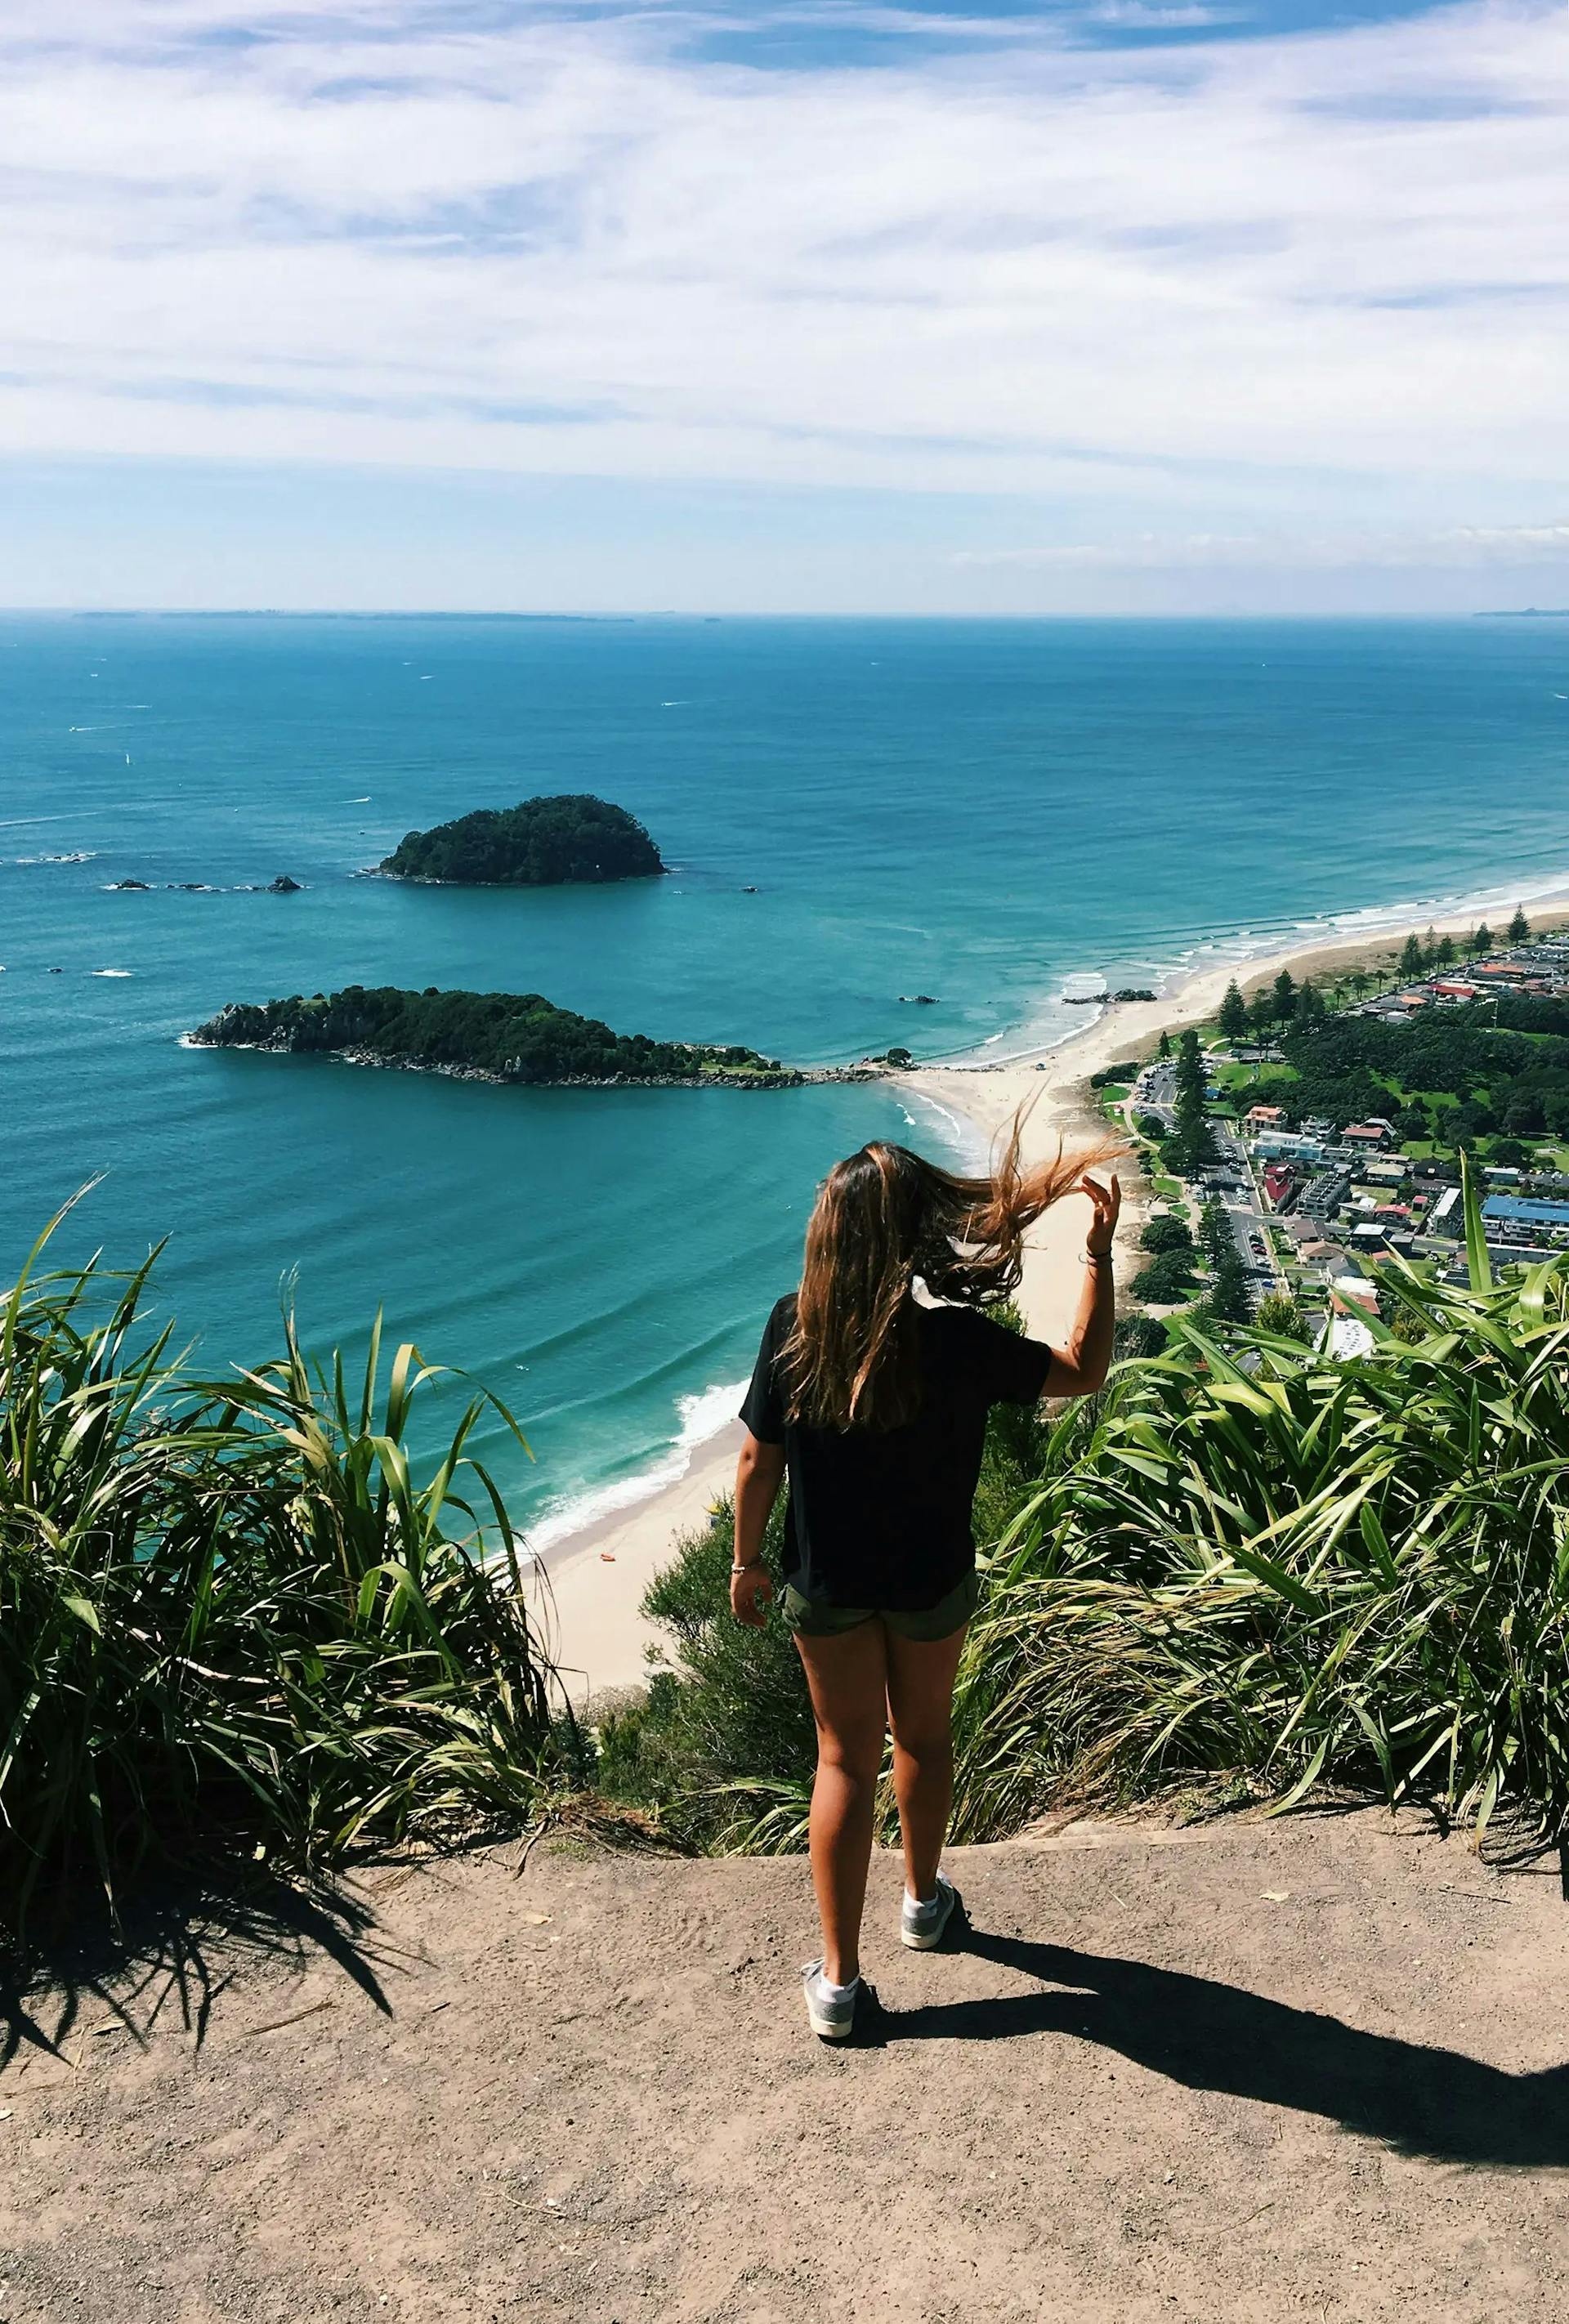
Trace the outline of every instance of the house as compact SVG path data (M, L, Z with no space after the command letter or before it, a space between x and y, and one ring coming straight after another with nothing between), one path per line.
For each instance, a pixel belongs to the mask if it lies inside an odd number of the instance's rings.
M1449 1000L1473 1000L1478 997L1478 987L1465 980L1435 980L1432 989L1435 996Z
M1260 1161L1297 1160L1306 1163L1316 1163L1322 1160L1324 1149L1319 1140L1302 1134L1281 1130L1260 1134L1255 1144L1255 1154Z
M1253 1132L1279 1125L1285 1120L1284 1109L1278 1105L1254 1104L1243 1117L1244 1127Z
M1366 1178L1370 1183L1385 1184L1396 1184L1404 1179L1407 1174L1408 1167L1403 1158L1397 1157L1378 1157L1367 1160L1361 1167Z
M1463 1220L1459 1208L1460 1187L1449 1185L1439 1197L1429 1217L1428 1229L1457 1237L1463 1230Z
M1374 1337L1367 1323L1359 1315L1338 1309L1327 1318L1324 1335L1319 1343L1319 1351L1336 1360L1347 1360L1367 1356L1375 1347Z
M1377 1314L1377 1293L1375 1285L1364 1276L1347 1274L1333 1277L1331 1286L1335 1305L1364 1313Z
M1488 1222L1523 1228L1528 1226L1569 1230L1569 1203L1535 1200L1507 1194L1488 1194L1482 1204L1483 1218Z
M1393 1137L1392 1126L1386 1122L1371 1120L1348 1126L1342 1134L1344 1140L1365 1148L1380 1146Z
M1282 1202L1289 1194L1294 1183L1294 1173L1286 1164L1278 1162L1267 1165L1263 1176L1263 1185L1266 1196L1272 1208L1278 1209Z

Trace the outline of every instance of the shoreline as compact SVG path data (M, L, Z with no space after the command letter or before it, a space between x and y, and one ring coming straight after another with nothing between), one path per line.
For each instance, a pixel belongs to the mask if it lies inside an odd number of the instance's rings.
M1309 935L1245 955L1230 954L1184 972L1149 1001L1108 1002L1052 1042L993 1061L983 1055L866 1075L960 1119L990 1140L1004 1130L1020 1106L1029 1107L1022 1146L1026 1160L1040 1159L1058 1143L1115 1134L1082 1091L1089 1074L1151 1048L1161 1035L1212 1018L1233 977L1245 994L1288 968L1297 980L1330 974L1399 944L1415 921L1440 935L1463 936L1484 916L1481 899L1437 909L1378 911L1358 932ZM638 1611L642 1594L669 1558L677 1534L694 1529L731 1487L741 1435L738 1420L696 1445L680 1477L652 1488L645 1498L559 1537L530 1565L531 1600L561 1663L568 1694L581 1711L597 1696L636 1686L648 1675L648 1649L662 1650L661 1636ZM1032 1335L1050 1339L1067 1326L1078 1296L1078 1258L1088 1203L1070 1195L1039 1221L1030 1238L1018 1301ZM1569 924L1569 879L1559 876L1539 896L1523 898L1537 927ZM1136 1185L1126 1189L1118 1250L1121 1277L1149 1197ZM1487 910L1498 911L1495 890L1487 891Z

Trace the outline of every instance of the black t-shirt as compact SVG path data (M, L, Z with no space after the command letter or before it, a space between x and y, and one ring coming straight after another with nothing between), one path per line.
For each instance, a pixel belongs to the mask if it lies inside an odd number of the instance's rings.
M786 1449L789 1483L784 1580L808 1599L835 1606L917 1611L931 1607L963 1581L974 1563L971 1510L981 1464L988 1412L994 1403L1032 1403L1043 1393L1053 1353L1048 1346L1018 1336L972 1307L917 1305L920 1335L921 1403L915 1421L892 1430L829 1430L786 1420L779 1358L794 1319L794 1294L776 1303L770 1316L741 1416L755 1438Z

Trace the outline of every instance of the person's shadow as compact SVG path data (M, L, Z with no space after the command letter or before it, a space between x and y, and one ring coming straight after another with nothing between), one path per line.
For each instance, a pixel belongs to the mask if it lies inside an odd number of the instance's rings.
M1216 2090L1324 2116L1414 2155L1468 2163L1525 2167L1569 2167L1569 2063L1517 2076L1451 2050L1360 2031L1336 2018L1271 2001L1239 1987L1131 1960L969 1930L953 1946L1023 1973L1056 1988L995 1998L930 2003L886 2016L882 2038L985 2040L1054 2032L1094 2043L1187 2087Z

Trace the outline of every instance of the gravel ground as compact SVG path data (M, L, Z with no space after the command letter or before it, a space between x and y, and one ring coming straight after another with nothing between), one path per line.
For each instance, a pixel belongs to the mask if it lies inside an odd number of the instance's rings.
M814 1930L799 1861L688 1862L537 1848L517 1880L507 1851L362 1883L347 1911L211 1931L170 1909L144 1959L11 2000L13 2051L0 2080L0 2318L4 2324L481 2324L540 2318L597 2324L1010 2324L1423 2318L1425 2324L1527 2324L1568 2314L1569 2037L1563 2025L1569 1926L1555 1862L1499 1876L1459 1841L1363 1813L1177 1831L1094 1824L954 1857L976 1927L964 1951L914 1956L893 1941L898 1867L874 1865L867 1963L889 2015L872 2042L838 2051L807 2035L793 1978Z

